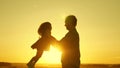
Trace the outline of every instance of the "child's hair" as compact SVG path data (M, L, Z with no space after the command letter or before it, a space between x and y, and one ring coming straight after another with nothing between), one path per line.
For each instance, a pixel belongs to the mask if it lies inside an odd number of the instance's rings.
M50 22L45 22L41 24L38 30L38 34L42 36L48 28L50 31L52 28Z

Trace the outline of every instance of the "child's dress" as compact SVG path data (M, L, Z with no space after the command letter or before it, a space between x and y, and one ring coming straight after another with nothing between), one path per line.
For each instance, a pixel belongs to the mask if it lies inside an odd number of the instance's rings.
M40 50L44 51L48 51L50 48L50 44L54 44L56 41L56 39L54 37L50 36L49 37L47 36L43 37L42 37L37 40L37 41L30 47L35 48L39 51Z

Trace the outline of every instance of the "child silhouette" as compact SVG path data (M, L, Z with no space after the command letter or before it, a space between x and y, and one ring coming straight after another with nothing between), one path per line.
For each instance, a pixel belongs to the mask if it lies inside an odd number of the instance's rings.
M39 59L42 55L43 53L43 51L48 51L50 47L50 44L54 43L51 41L56 40L55 38L51 36L51 32L52 28L50 23L49 22L45 22L41 24L38 30L38 33L41 37L30 47L33 49L37 49L37 53L36 54L27 64L28 68L34 68L35 64Z

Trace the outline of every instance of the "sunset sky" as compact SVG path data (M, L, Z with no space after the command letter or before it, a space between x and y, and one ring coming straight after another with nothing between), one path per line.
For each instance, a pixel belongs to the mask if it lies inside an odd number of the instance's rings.
M64 25L65 17L72 14L76 16L78 20L77 29L80 35L80 41L81 61L83 63L93 63L97 64L98 63L111 64L115 64L120 63L120 0L0 0L0 62L17 62L26 63L35 55L36 51L36 50L31 49L30 47L39 37L38 33L37 32L39 25L44 22L47 21L51 22L52 26L52 35L58 40L59 40L63 37L64 37L67 32L67 31ZM42 57L39 61L38 63L51 63L55 64L56 63L60 63L60 59L61 53L60 51L52 47L51 46L51 50L49 52L45 52Z

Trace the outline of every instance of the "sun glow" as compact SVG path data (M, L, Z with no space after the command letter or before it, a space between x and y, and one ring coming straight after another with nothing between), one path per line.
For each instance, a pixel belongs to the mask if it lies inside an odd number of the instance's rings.
M60 17L64 20L68 14L64 12L65 13L62 13Z
M61 62L61 51L58 49L52 46L50 46L50 50L49 51L45 51L42 56L40 61L38 62L42 63L53 64L60 64Z

